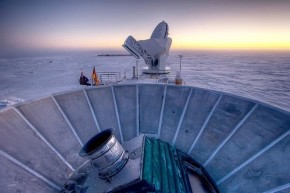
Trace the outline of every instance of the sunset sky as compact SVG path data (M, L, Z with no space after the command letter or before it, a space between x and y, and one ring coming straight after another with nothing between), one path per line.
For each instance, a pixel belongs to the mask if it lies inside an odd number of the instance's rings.
M77 1L57 0L42 1L40 0L16 1L0 0L0 49L6 49L63 48L84 49L91 48L95 49L120 48L127 36L132 35L138 40L149 38L156 25L163 20L169 24L170 36L173 40L172 49L245 49L290 50L290 0L173 0L168 1L164 0L122 0Z

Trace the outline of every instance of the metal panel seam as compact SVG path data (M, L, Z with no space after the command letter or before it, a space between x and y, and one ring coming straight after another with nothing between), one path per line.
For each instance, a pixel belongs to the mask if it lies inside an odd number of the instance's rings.
M262 193L274 193L285 189L290 188L290 183L286 183L288 184L285 184L281 186L275 188L264 192Z
M218 147L208 159L203 165L205 167L215 156L220 150L229 140L240 127L250 116L255 110L258 106L258 104L255 104L255 105L244 117L236 126L228 136Z
M190 148L188 152L186 153L190 154L190 153L193 149L195 145L199 139L210 119L215 110L219 103L223 95L220 95L214 106L208 116L200 130L198 134Z
M82 147L83 145L84 147L84 145L80 138L76 132L75 128L74 128L64 112L57 101L54 96L51 96L51 97L56 105L58 109L69 126L74 135Z
M140 106L139 103L139 86L140 85L136 84L136 128L137 126L136 131L136 136L139 136L140 132L140 124L139 122L140 120L139 115L140 117L139 106Z
M183 122L184 117L187 110L188 106L192 93L192 89L191 87L190 91L189 95L188 95L186 103L183 109L182 115L181 116L176 130L175 135L171 144L174 145L176 141L177 137L181 127L182 122Z
M98 121L96 117L95 113L91 104L91 102L89 98L85 89L83 89L83 91L84 93L88 104L94 120L97 128L99 132L101 131L100 128Z
M37 130L35 126L32 125L32 123L30 123L30 121L26 119L26 118L19 110L14 107L13 108L16 112L29 126L40 138L53 152L55 152L60 159L74 172L75 170L73 166L64 158L48 140Z
M249 159L240 165L229 173L219 180L217 181L217 185L218 185L222 183L237 172L251 162L264 153L272 147L283 139L290 134L290 131L288 131L286 132L276 139L271 143L260 151L254 155Z
M119 129L120 136L122 144L124 142L123 138L123 134L121 126L120 121L118 110L118 108L117 104L114 90L114 86L111 86L111 90L113 98L114 105L115 109L116 116Z
M165 103L166 99L167 87L167 85L165 85L163 97L162 105L160 114L159 125L158 129L157 138L160 138L161 129L163 116Z
M32 169L27 166L10 155L0 149L0 154L2 155L9 160L19 166L35 176L43 181L52 187L60 191L61 189L60 187L42 175Z

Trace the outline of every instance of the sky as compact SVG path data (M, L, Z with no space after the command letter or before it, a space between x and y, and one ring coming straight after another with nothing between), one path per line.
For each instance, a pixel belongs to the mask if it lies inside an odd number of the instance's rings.
M127 36L131 35L138 40L148 39L157 24L163 20L168 23L170 36L173 40L171 49L235 49L290 50L290 0L165 0L100 0L96 1L56 0L28 0L24 1L16 0L0 0L0 49L113 49L120 49Z

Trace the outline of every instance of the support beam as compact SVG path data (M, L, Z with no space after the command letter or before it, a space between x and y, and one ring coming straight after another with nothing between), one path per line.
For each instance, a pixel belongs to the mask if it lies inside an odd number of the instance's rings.
M89 98L85 89L83 89L83 91L84 93L88 104L94 120L97 128L100 133L101 130L98 122L94 111L92 107L91 102Z
M15 164L19 166L35 176L40 179L46 183L50 186L59 191L61 190L61 187L60 187L53 182L48 179L42 175L32 169L27 166L10 155L0 149L0 154L2 155L9 160Z
M208 123L212 115L219 103L223 95L220 95L214 106L208 116L200 130L198 134L190 148L188 152L189 155L190 153L193 149L200 137L203 132L203 131Z
M140 108L139 105L139 86L137 83L136 88L136 128L137 126L136 131L136 135L139 136L140 132L140 125L139 118L140 114L139 109Z
M267 146L260 151L254 155L249 159L240 165L228 174L221 179L217 181L217 185L219 185L225 181L230 177L236 173L251 162L257 158L268 150L282 140L290 134L290 131L287 131L287 132L283 134Z
M189 96L188 94L187 100L185 105L180 119L178 124L177 129L175 133L175 135L171 144L174 146L179 132L180 130L181 125L183 121L185 113L186 113L189 102L192 95L192 87L190 90Z
M166 99L167 87L167 85L165 85L162 104L160 115L159 124L158 130L157 137L160 138L161 129L163 116L165 103Z
M115 110L117 121L119 129L120 136L122 144L124 142L123 138L123 134L121 126L120 121L118 110L118 108L117 104L114 90L114 86L111 86L111 88L113 99Z
M218 147L208 159L203 165L205 168L206 166L215 156L220 150L230 139L240 127L250 116L258 106L258 104L256 104L244 117L237 125L228 136Z
M282 191L288 188L290 188L290 183L286 183L288 184L285 184L281 186L275 188L264 192L262 193L274 193L280 191Z
M58 109L62 115L69 126L74 135L82 147L84 146L84 145L80 138L76 132L75 128L74 128L64 112L57 101L54 96L51 96L52 99L56 105Z
M75 172L75 168L64 158L48 140L37 130L35 126L33 126L31 122L26 119L26 118L17 108L13 107L13 108L16 112L29 126L37 135L53 152L55 152L60 159L74 172Z

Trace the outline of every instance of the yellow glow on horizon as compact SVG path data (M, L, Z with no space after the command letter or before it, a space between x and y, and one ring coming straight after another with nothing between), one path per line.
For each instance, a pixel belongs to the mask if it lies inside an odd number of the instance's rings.
M290 50L290 37L288 33L279 31L275 32L268 31L264 32L257 30L247 30L249 31L239 29L233 30L227 29L229 30L217 31L206 31L189 34L178 34L178 35L173 42L172 47L179 49L252 49L271 50L269 49L278 50Z
M277 50L281 49L282 50L290 50L290 41L282 42L283 41L267 40L246 41L238 40L216 39L201 40L195 39L181 40L183 39L178 39L172 42L171 49L252 49L271 50L269 49ZM65 39L53 44L48 42L43 44L43 47L53 48L122 48L123 41L116 41L112 40L112 41L105 40L101 41L97 40L94 41L90 40L86 41L82 40L65 40Z
M290 50L290 42L285 42L287 43L281 42L242 42L234 41L236 42L218 41L208 42L188 41L184 42L180 41L182 42L175 42L172 46L172 48L179 49L247 49L252 50L250 49L268 50L272 50L270 49L277 50Z
M230 41L218 39L219 40L210 40L206 41L194 40L189 40L185 41L179 40L173 41L171 49L223 49L251 49L272 50L270 49L277 50L290 50L290 41L286 42L272 41ZM108 48L122 48L123 41L88 41L78 40L80 41L72 40L63 40L58 42L58 44L43 44L43 47L52 48Z
M290 50L290 36L286 32L289 30L279 31L268 31L264 32L258 29L234 29L224 28L228 30L204 28L201 30L194 30L190 29L170 32L170 36L173 40L171 49L222 49L220 50L231 49L235 50L240 49L250 50L254 49L261 50ZM53 48L82 48L95 49L93 48L102 49L115 49L122 48L122 45L126 37L114 36L105 36L99 37L95 35L83 36L60 36L54 39L50 39L42 42L42 47ZM145 38L135 36L136 40L147 39ZM36 41L34 45L39 45L40 41Z

